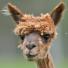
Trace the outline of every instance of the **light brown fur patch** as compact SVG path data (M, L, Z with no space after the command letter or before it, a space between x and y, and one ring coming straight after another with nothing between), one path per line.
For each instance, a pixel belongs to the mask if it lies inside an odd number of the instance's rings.
M33 31L39 31L42 35L42 33L47 32L51 33L55 32L55 28L54 23L52 19L48 13L44 15L39 16L41 17L36 17L28 15L24 15L23 18L20 19L22 19L19 24L18 23L14 31L16 33L14 34L21 35L28 34ZM24 22L22 21L24 18Z

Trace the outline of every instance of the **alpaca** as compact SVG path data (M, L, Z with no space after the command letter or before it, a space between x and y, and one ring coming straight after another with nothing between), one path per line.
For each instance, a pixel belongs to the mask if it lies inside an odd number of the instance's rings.
M50 51L51 45L51 41L55 38L56 34L56 27L62 15L62 13L64 9L64 3L62 2L60 2L53 10L51 13L42 14L39 16L30 15L22 13L16 6L11 4L12 3L8 3L8 9L11 15L15 21L16 22L16 26L14 30L14 33L20 37L21 38L21 42L19 46L17 47L21 48L22 51L24 56L28 59L27 60L31 61L35 61L37 63L37 67L40 68L54 68L54 64L51 57L50 53L49 49Z

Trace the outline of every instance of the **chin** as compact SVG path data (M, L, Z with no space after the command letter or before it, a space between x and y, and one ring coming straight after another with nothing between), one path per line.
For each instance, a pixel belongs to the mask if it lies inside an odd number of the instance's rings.
M26 56L27 60L30 61L35 61L46 58L46 56L43 57L41 56L30 57Z
M36 56L33 57L29 56L31 57L26 56L26 59L29 61L34 61L38 60L38 57Z
M28 61L35 61L35 59L33 58L27 58Z

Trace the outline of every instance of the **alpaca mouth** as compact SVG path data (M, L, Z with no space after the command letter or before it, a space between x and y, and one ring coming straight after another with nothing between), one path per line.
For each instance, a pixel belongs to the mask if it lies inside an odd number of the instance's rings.
M34 61L34 59L37 55L38 54L33 55L29 54L25 55L27 56L28 61Z
M30 53L26 55L28 58L33 58L37 56L37 54L33 55L31 55Z

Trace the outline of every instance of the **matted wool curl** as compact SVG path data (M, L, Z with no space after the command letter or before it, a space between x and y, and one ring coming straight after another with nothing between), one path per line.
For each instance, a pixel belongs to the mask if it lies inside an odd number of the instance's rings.
M31 21L21 22L18 24L17 25L15 29L14 30L15 34L17 35L21 35L28 34L33 31L39 31L41 33L48 32L52 33L55 32L55 29L52 29L55 27L54 24L53 20L52 20L50 15L48 13L45 15L41 15L43 16L38 18L41 20L38 21L37 19L38 17L35 19L36 18L34 17L31 18L33 19L34 18L35 20L34 22L33 20ZM42 18L43 21L41 21ZM44 21L44 19L45 19L45 20Z

